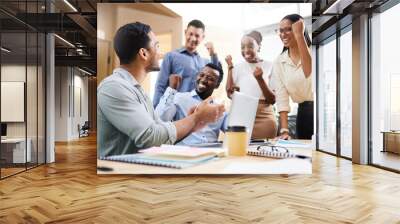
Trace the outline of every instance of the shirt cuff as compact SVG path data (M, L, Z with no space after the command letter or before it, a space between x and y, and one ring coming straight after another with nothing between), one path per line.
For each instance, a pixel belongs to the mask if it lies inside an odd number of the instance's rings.
M278 113L281 112L285 111L289 113L290 111L290 106L288 105L277 105L277 109Z
M172 88L168 86L165 92L169 94L174 94L178 92L177 90Z
M168 135L168 139L166 143L167 144L173 144L175 143L177 139L177 135L176 126L171 122L167 122L163 123L165 128L167 129Z

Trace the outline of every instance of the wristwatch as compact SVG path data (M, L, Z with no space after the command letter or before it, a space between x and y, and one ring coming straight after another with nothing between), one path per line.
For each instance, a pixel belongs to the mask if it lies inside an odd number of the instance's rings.
M227 68L230 70L234 68L235 67L232 65Z
M286 133L285 132L289 134L289 129L285 128L281 128L280 130L280 134Z

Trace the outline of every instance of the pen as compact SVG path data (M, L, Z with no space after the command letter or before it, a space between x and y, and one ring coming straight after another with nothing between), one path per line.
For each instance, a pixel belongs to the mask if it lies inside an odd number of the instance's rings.
M109 167L99 166L98 165L97 170L101 171L105 171L105 172L109 171L113 171L113 168Z

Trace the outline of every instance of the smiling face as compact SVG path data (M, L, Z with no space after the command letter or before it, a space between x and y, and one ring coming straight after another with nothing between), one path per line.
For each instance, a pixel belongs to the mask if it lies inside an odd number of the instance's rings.
M185 45L186 49L192 52L194 52L204 38L204 30L201 28L197 28L193 26L189 26L185 31Z
M259 46L256 41L252 37L246 36L244 36L241 41L241 53L243 57L246 61L250 63L254 63L257 62L258 54L257 56L259 50Z
M207 95L207 97L211 95L214 89L217 88L218 84L219 76L220 75L218 71L207 66L205 66L199 73L197 76L196 85L196 89L197 93L201 94L203 93Z
M290 20L286 19L285 19L281 21L279 27L279 35L284 47L288 47L287 48L295 45L296 43L295 38L294 40L294 35L292 31L292 23Z
M160 56L159 43L156 38L155 34L153 32L149 32L148 35L150 39L149 46L147 49L144 49L149 52L149 56L147 60L146 72L157 71L161 70L160 69L158 61L159 61Z

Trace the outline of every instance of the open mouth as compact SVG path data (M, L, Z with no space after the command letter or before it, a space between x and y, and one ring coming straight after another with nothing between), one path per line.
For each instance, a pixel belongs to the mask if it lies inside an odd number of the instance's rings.
M203 89L208 87L202 83L199 83L198 87Z
M289 42L289 38L282 38L282 41L284 44L288 44Z
M244 55L245 59L253 59L253 55L250 54L246 54Z
M197 88L199 91L203 91L207 89L208 87L208 86L202 83L199 83Z

